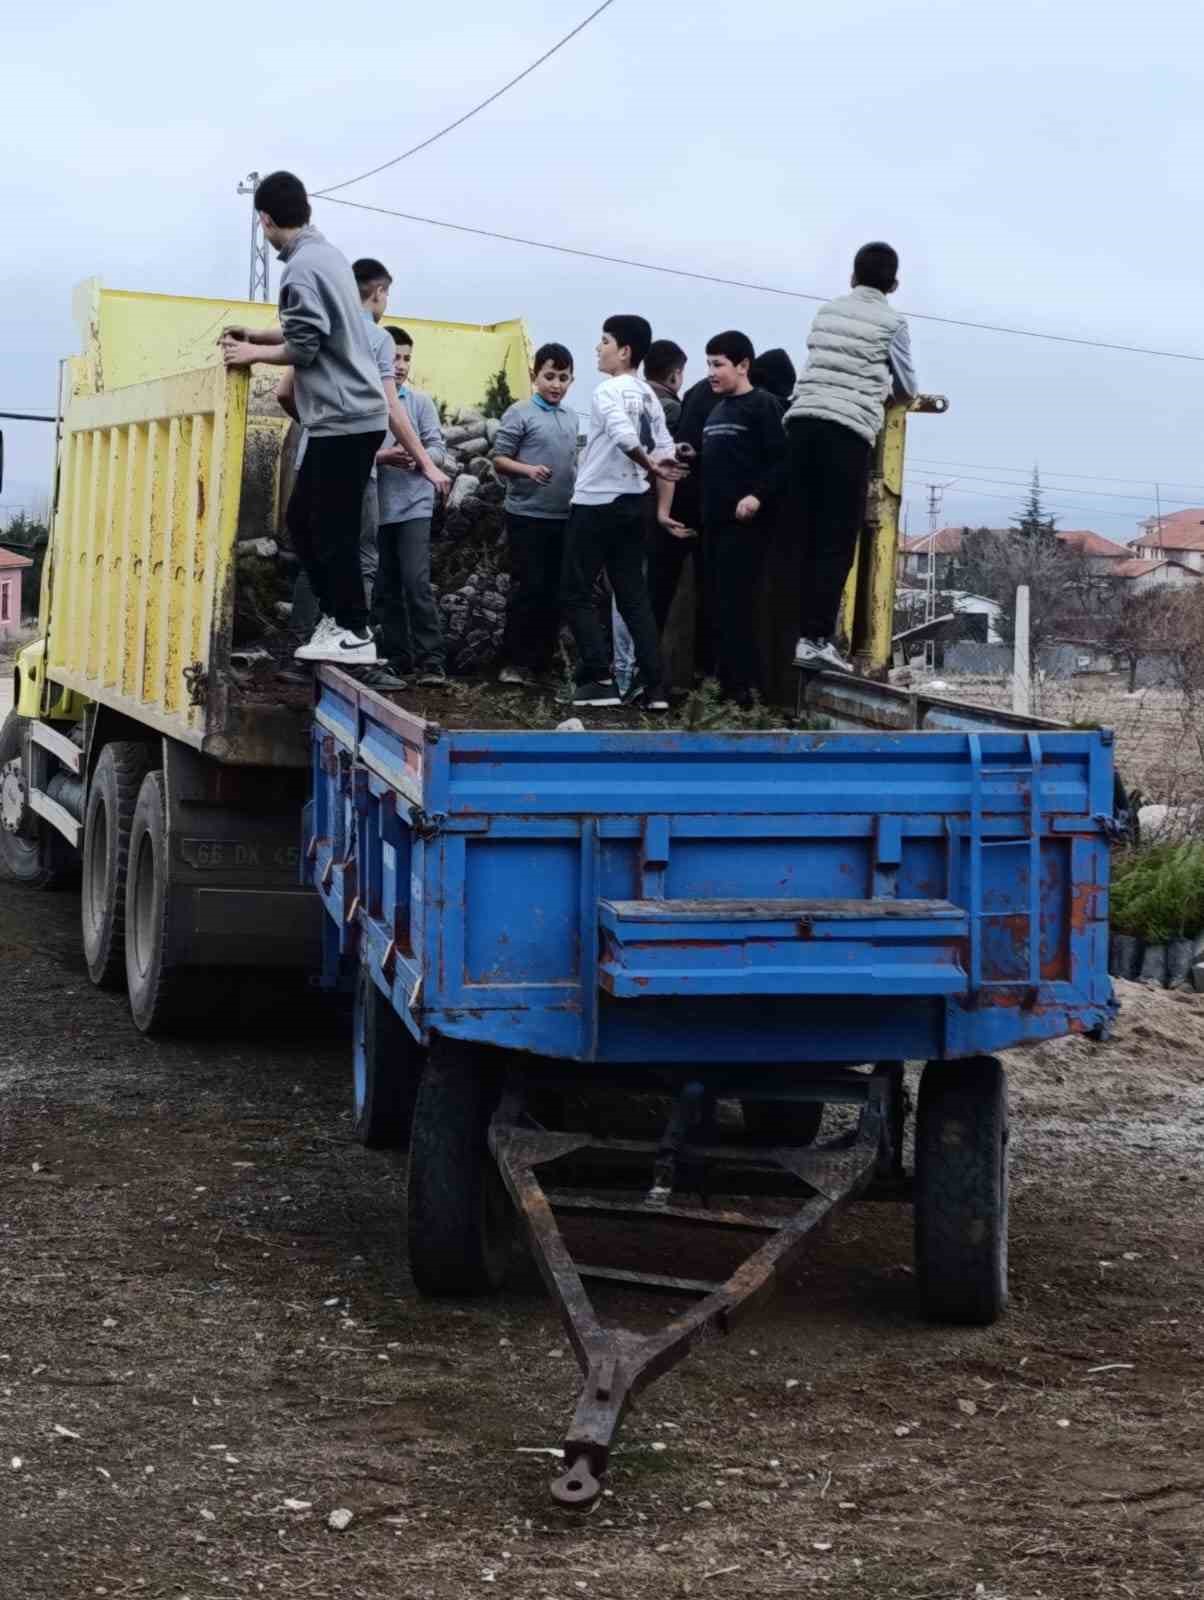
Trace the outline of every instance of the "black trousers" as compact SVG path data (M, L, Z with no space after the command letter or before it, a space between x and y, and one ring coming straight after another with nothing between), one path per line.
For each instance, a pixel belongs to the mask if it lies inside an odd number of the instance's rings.
M723 695L734 699L752 692L762 693L759 645L760 619L758 608L762 575L769 547L768 522L763 527L758 519L745 523L730 520L707 526L708 571L711 587L708 609L713 620L715 667Z
M872 448L859 434L841 424L817 418L801 418L787 427L787 447L793 506L801 527L803 555L799 631L802 638L827 639L835 633L841 599L865 516Z
M381 524L378 531L379 562L374 601L381 620L381 650L398 672L445 670L445 649L441 614L433 593L430 575L431 543L431 517L423 517L400 523Z
M286 519L290 537L322 613L333 618L341 627L363 632L368 622L360 555L361 516L365 492L377 450L384 440L384 431L310 438L289 501Z
M692 560L694 564L695 621L694 628L694 668L708 677L714 670L714 620L711 610L712 581L708 573L709 554L704 531L700 528L693 539L679 539L670 534L654 520L648 535L648 583L651 602L659 636L664 633L686 562Z
M504 663L538 673L549 670L553 664L560 627L560 593L564 559L566 521L507 513L506 520L511 580L502 653Z
M610 678L610 661L606 635L593 603L593 585L605 567L620 615L632 636L637 665L646 685L660 687L661 671L658 638L644 571L645 496L624 494L606 505L573 506L566 531L561 594L562 607L576 643L578 659L576 677L579 684Z

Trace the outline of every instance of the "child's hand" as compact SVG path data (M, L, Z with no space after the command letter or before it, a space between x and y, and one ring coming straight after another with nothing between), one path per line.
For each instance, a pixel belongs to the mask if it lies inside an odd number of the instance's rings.
M434 487L438 496L442 498L446 497L451 487L451 480L432 461L429 466L422 469L424 476Z
M746 522L755 518L761 509L761 503L758 497L754 495L747 495L740 500L735 509L735 519L740 522Z
M675 520L671 515L664 515L658 518L659 525L672 536L679 539L692 539L697 537L697 531L691 529L679 521Z
M674 460L670 459L651 462L651 469L654 476L664 481L676 483L689 476L689 468Z
M227 340L232 340L239 343L248 343L248 330L243 326L232 326L226 328L216 341L220 346Z
M220 346L223 360L227 368L250 366L258 360L259 354L256 346L227 336L222 339Z
M376 460L378 464L398 469L411 471L416 470L417 465L413 458L402 446L396 445L383 446L377 453Z
M539 464L527 466L524 474L530 479L542 485L549 483L552 477L552 470L548 465Z

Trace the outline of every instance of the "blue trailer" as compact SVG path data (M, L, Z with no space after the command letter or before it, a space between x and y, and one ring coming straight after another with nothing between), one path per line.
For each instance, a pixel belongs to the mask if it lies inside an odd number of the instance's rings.
M324 981L355 986L355 1119L365 1143L409 1143L408 1224L411 1273L424 1293L474 1293L499 1287L517 1216L561 1312L586 1379L553 1492L562 1504L587 1508L597 1497L615 1432L630 1399L705 1335L727 1331L757 1300L823 1215L858 1195L915 1199L918 1292L930 1315L987 1323L1006 1305L1007 1090L997 1051L1071 1032L1103 1033L1114 1009L1107 969L1109 848L1114 796L1111 735L967 709L860 680L809 678L808 699L842 727L765 733L456 731L425 721L331 668L321 669L313 729L312 793L304 820L305 872L324 902ZM576 1262L559 1223L565 1216L761 1235L765 1240L724 1283ZM597 1278L696 1300L654 1337L604 1328L584 1286ZM566 1120L565 1097L594 1084L660 1098L667 1115L655 1138ZM915 1173L903 1172L906 1060L926 1061L916 1110ZM855 1126L820 1141L825 1105L856 1106Z

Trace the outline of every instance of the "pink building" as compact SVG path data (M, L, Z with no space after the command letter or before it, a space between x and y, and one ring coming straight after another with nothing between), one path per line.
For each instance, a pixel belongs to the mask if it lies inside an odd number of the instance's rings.
M22 616L22 582L24 570L33 564L29 558L0 546L0 638L13 634L20 628Z

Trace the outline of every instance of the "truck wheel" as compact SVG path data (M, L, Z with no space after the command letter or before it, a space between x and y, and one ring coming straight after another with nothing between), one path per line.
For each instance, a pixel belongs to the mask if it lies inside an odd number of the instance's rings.
M90 783L84 821L81 908L84 951L92 983L107 989L119 989L125 982L125 938L126 884L132 823L140 788L150 763L149 748L137 742L115 741L104 746Z
M40 889L62 887L73 881L77 870L78 855L57 832L27 807L22 752L22 719L14 709L8 713L0 727L0 880Z
M741 1101L745 1131L760 1144L799 1147L811 1145L817 1137L821 1126L824 1109L822 1103L774 1101Z
M168 899L167 868L168 858L164 776L157 770L146 773L139 790L130 832L126 896L125 967L130 1006L135 1023L143 1033L157 1034L184 1030L199 1023L203 1014L202 974L169 965L167 915Z
M504 1279L515 1223L513 1208L487 1144L488 1126L499 1097L500 1085L497 1075L488 1069L479 1047L443 1040L429 1055L417 1093L412 1126L407 1195L409 1265L416 1286L423 1295L472 1295L498 1291Z
M916 1127L915 1248L918 1285L924 1309L934 1319L985 1325L997 1320L1007 1303L1008 1117L1005 1071L997 1058L982 1056L961 1061L929 1062L922 1073Z
M375 983L365 965L361 965L357 976L353 1021L353 1129L356 1138L368 1148L404 1148L409 1144L410 1125L424 1053Z

